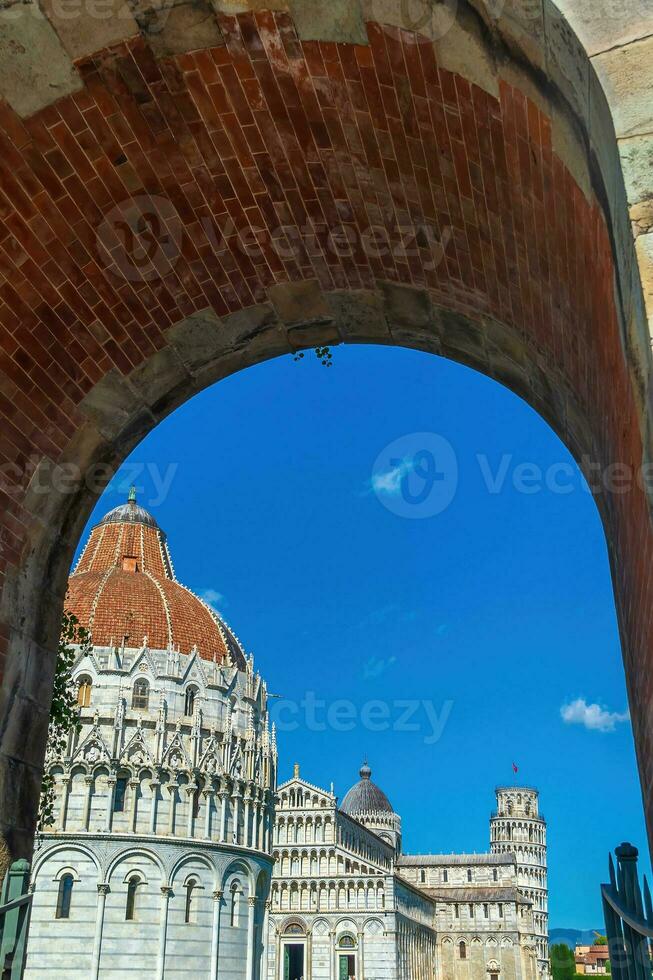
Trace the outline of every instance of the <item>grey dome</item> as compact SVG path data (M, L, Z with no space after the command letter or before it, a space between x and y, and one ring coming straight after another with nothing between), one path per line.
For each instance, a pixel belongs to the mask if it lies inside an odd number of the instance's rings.
M360 780L348 792L345 796L340 807L343 812L349 815L377 813L394 813L393 808L384 792L371 781L371 768L365 763L360 770Z
M129 498L127 502L119 505L105 515L99 523L99 525L111 523L128 523L143 524L151 527L158 528L158 525L155 519L150 513L137 503L136 498L136 492L133 486L129 493Z

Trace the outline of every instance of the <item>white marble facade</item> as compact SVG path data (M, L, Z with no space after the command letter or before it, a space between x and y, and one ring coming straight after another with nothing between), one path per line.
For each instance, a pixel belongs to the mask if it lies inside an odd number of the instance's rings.
M491 819L492 854L403 855L401 820L382 791L371 780L371 770L364 764L358 781L339 803L334 794L302 779L297 765L293 778L279 787L274 832L274 856L266 962L267 980L502 980L537 980L548 976L548 947L541 947L540 923L535 921L533 899L521 891L522 878L517 856L506 848L495 853L496 825Z
M34 898L26 974L27 979L69 980L73 976L105 979L135 974L148 978L202 977L212 980L259 980L271 870L271 848L276 766L275 738L268 728L265 686L248 660L244 669L203 661L198 655L150 650L145 642L140 650L97 649L79 659L74 670L80 689L82 732L72 737L65 758L46 760L56 779L55 826L45 836L35 855L33 878Z
M389 839L383 839L377 832L341 809L334 794L302 780L297 766L293 779L279 787L274 836L274 872L272 883L266 963L268 980L348 980L353 977L374 980L429 980L435 976L436 939L433 924L433 907L430 898L395 873L395 837L400 835L400 819L389 811L369 812L370 823L387 831Z

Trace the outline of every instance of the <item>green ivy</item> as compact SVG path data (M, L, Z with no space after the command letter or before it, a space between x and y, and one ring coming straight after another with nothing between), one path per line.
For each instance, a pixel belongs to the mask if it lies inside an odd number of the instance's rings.
M59 642L48 733L46 764L42 782L40 802L37 824L37 840L47 827L52 826L54 822L55 781L53 776L48 770L48 762L51 758L65 756L70 734L81 730L80 711L77 701L77 690L72 675L72 670L81 650L84 655L91 651L90 635L73 614L64 611Z
M328 346L319 346L313 349L317 357L325 367L332 367L332 352ZM304 358L306 352L300 351L294 355L294 360L298 361Z

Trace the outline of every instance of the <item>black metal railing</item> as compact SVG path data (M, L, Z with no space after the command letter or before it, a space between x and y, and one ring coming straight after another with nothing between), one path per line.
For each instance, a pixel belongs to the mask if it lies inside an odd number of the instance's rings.
M612 977L616 980L651 980L651 940L653 936L653 909L648 882L644 876L643 890L640 886L637 866L638 849L625 841L615 851L617 862L616 872L611 854L609 858L609 883L603 884L601 888Z

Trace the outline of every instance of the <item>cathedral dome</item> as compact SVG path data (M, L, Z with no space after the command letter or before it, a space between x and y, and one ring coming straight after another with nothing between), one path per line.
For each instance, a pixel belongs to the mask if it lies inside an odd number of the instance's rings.
M244 652L236 637L211 607L176 580L166 538L153 516L136 502L135 493L130 491L130 501L113 509L94 527L69 582L65 606L90 632L93 645L97 647L139 647L146 641L150 649L173 650L189 655L196 646L202 659L235 665L242 668L246 662Z
M355 818L358 814L393 813L393 808L384 792L371 780L371 769L365 762L359 771L360 779L348 792L345 796L340 807L343 812Z

